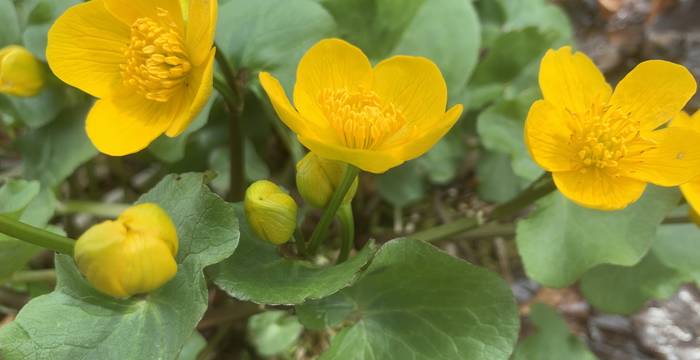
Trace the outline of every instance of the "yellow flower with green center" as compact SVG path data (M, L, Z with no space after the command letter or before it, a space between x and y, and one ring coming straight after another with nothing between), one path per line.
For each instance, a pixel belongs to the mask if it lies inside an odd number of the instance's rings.
M700 225L700 222L695 221L700 218L697 213L700 212L700 175L691 181L680 185L680 188L685 198L695 212L693 215L693 220ZM682 112L675 117L669 125L673 128L688 129L693 131L700 132L700 110L690 117L687 113Z
M541 62L539 81L544 99L536 101L530 108L525 127L525 141L533 159L546 170L552 172L555 185L566 197L583 206L604 210L620 209L637 200L642 194L647 183L663 186L678 186L700 175L700 132L672 127L660 128L678 114L696 91L696 81L685 67L665 61L651 60L638 65L612 90L605 80L603 75L585 54L572 52L570 46L557 50L549 50Z
M363 170L375 173L381 173L423 154L448 132L462 113L462 105L456 105L446 112L447 98L446 84L438 67L427 58L407 56L396 56L381 62L373 68L365 54L355 46L338 39L325 39L313 46L304 56L298 64L293 107L279 82L269 73L262 72L259 77L262 85L280 118L298 137L301 143L321 157L351 164Z
M214 53L213 40L216 24L217 0L190 0L184 16L180 0L94 0L71 7L65 12L50 29L48 37L47 58L52 71L65 82L98 98L86 121L87 135L102 153L119 156L138 152L163 133L170 137L175 137L184 131L206 102L212 91Z

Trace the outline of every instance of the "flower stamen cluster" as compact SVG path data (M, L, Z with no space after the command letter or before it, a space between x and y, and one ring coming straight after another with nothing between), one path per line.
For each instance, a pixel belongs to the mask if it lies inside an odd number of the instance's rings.
M183 44L183 40L174 22L170 20L167 10L159 9L157 21L147 17L138 18L131 27L131 41L129 45L124 51L126 62L120 66L124 84L130 86L147 99L160 102L167 102L181 85L185 82L192 67Z
M324 114L340 140L348 147L358 149L372 149L403 127L406 122L404 117L392 103L384 103L378 95L372 91L363 89L351 90L342 87L341 89L325 89L318 95L318 101Z

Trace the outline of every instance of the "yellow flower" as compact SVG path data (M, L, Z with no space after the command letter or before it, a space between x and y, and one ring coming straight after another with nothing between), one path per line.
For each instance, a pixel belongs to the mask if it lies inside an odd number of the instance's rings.
M180 0L93 0L72 7L63 14L50 29L48 37L47 58L52 71L65 82L99 98L89 114L86 123L87 134L101 152L115 156L125 155L140 151L161 134L174 137L182 133L206 102L212 91L214 53L213 38L216 24L217 0L190 0L186 18L184 18Z
M570 46L548 51L541 63L539 81L544 99L537 101L531 106L525 126L525 141L533 159L546 170L552 172L555 185L566 197L583 206L604 210L620 209L637 200L642 194L647 183L663 186L675 186L689 181L700 174L700 134L691 130L660 127L677 115L696 91L696 82L685 67L664 61L645 61L632 70L617 86L613 92L601 73L587 56L580 52L572 53Z
M28 97L36 95L40 92L44 85L45 78L45 74L41 64L29 51L20 46L15 45L11 45L0 49L0 93L4 93L15 96Z
M307 52L298 65L293 107L280 84L273 76L264 72L259 75L261 83L281 119L298 137L301 143L321 157L352 164L365 171L380 173L425 153L452 127L462 113L462 105L457 105L445 113L447 101L446 84L438 67L427 59L419 57L397 56L381 62L373 68L361 50L341 40L327 39L319 42Z
M324 159L310 151L304 158L297 163L296 185L299 192L303 199L311 206L317 208L325 208L330 200L336 189L341 183L345 169L348 165L337 161ZM358 184L358 179L356 178L344 198L343 203L349 203L353 198L356 192Z
M680 188L686 200L694 211L691 210L691 218L700 225L700 221L696 221L700 218L697 213L700 209L700 177L696 177L691 181L680 185ZM669 127L675 127L700 132L700 110L691 117L686 112L681 112L678 116L674 118Z
M177 265L175 259L178 249L178 240L175 227L167 213L155 204L147 203L131 207L124 212L114 221L105 221L90 228L79 238L75 245L74 257L80 271L96 289L113 297L124 298L135 294L146 293L160 287L174 277L177 271Z
M276 245L280 245L285 243L290 240L296 228L297 214L297 205L293 198L286 193L274 183L266 180L260 180L249 186L245 193L244 206L246 216L251 227L256 234L262 239Z

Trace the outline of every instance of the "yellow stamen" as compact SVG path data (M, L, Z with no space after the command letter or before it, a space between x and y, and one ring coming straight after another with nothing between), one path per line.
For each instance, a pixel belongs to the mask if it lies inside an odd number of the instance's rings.
M406 120L394 105L390 103L385 103L373 91L362 89L326 89L321 92L318 100L324 114L341 141L348 147L358 149L373 149L389 137L404 127Z
M131 42L124 52L127 63L121 65L121 73L124 83L132 87L147 99L162 102L167 102L186 80L192 67L184 48L182 38L175 25L169 18L167 11L160 9L157 20L146 17L137 19L131 27Z

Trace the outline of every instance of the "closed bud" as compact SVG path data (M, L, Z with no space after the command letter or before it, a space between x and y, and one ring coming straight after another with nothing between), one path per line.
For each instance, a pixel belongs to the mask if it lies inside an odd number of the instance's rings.
M34 57L32 53L20 46L15 45L11 45L0 49L0 93L3 93L16 96L28 97L36 95L40 92L44 85L45 79L45 72L40 62Z
M137 294L146 293L158 288L174 277L177 271L176 255L178 250L178 240L175 226L167 213L155 204L146 203L134 206L126 210L115 221L105 221L90 228L79 238L75 245L74 257L80 271L97 290L114 297L124 298Z
M306 203L316 208L325 208L342 180L347 165L341 162L325 159L320 157L313 152L309 152L304 158L297 163L296 168L296 182L298 191ZM343 201L344 205L348 203L354 198L358 185L358 180L356 178L347 193Z
M245 212L248 220L254 232L262 239L271 243L278 245L285 243L290 240L296 228L297 212L297 205L293 198L272 182L265 180L261 180L252 184L246 191L244 203Z

